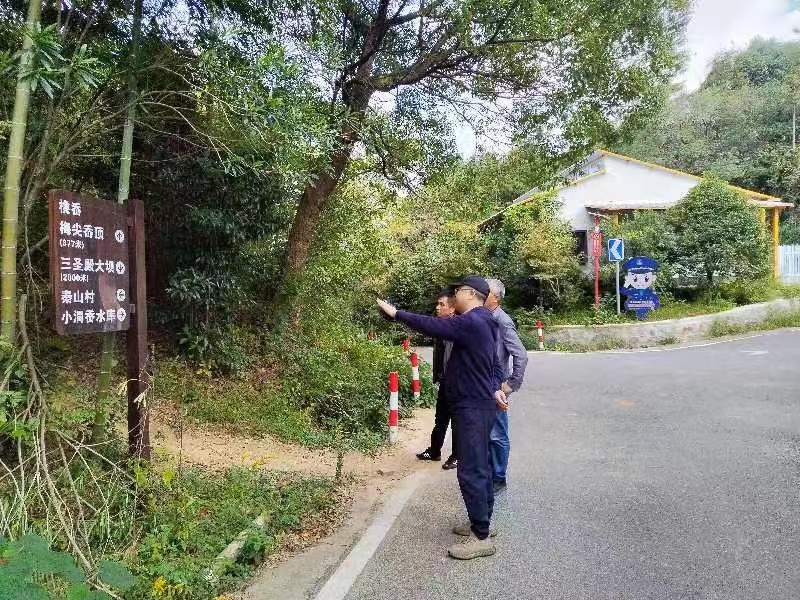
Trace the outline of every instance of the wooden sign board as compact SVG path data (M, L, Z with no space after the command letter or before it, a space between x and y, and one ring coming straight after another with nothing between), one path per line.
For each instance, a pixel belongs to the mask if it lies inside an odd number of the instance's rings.
M129 268L128 211L124 205L85 197L68 191L54 190L49 193L49 238L51 277L54 299L56 332L63 335L97 333L127 330L130 326Z

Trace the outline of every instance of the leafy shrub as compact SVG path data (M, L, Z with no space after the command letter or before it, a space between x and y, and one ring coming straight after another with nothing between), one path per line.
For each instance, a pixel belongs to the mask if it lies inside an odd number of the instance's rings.
M742 305L761 302L768 300L771 292L771 282L767 279L750 280L746 279L736 279L720 283L716 289L722 299L730 301L738 305Z
M800 244L800 212L795 209L787 214L785 219L783 219L780 225L780 243L786 245L796 245Z
M75 600L100 600L112 597L101 591L92 591L88 585L86 575L69 553L51 550L46 540L35 534L27 534L14 541L6 541L0 538L0 598L32 600L64 599ZM98 579L105 585L120 592L126 591L135 584L136 580L124 565L115 561L102 560L99 565Z
M310 344L301 338L283 344L290 352L291 359L283 378L287 383L284 391L301 407L308 410L318 424L329 430L337 429L351 435L368 435L383 439L386 431L388 411L388 375L392 370L400 373L402 403L405 408L413 407L410 386L410 363L399 346L388 346L379 340L369 341L362 338L360 332L330 331L326 337ZM430 406L434 400L429 368L424 364L421 369L422 389L421 406Z
M667 211L667 218L677 236L678 242L676 254L673 265L679 274L703 279L707 288L717 281L721 282L738 279L759 279L769 273L769 256L766 232L758 218L757 211L743 195L715 176L706 176L701 183L694 187L681 202Z
M559 205L556 195L548 191L524 204L508 209L484 236L489 258L489 273L505 282L508 292L508 303L513 306L532 306L537 304L546 307L564 309L575 307L584 300L584 278L574 251L575 243L569 227L556 218Z
M201 323L194 326L186 325L179 335L178 342L187 358L198 363L202 371L206 371L214 375L240 375L252 361L251 351L254 347L252 337L243 329L229 325L225 327L211 326Z

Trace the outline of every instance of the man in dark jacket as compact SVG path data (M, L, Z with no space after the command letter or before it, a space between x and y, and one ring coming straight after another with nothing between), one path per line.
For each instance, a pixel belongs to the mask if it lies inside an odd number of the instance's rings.
M470 275L453 286L457 316L447 319L443 319L401 311L385 301L378 299L379 308L389 316L424 334L453 342L453 348L442 383L446 397L453 403L458 442L457 453L458 460L457 477L470 521L453 529L454 533L464 536L464 540L448 549L449 556L460 559L470 559L494 554L496 549L491 540L490 522L494 503L489 455L489 437L496 418L496 407L506 404L505 394L500 388L504 370L497 356L498 325L484 305L490 287L484 278Z
M448 360L452 351L453 342L437 338L434 342L432 373L433 382L440 384L438 390L435 413L435 421L431 436L430 446L424 451L416 455L418 459L423 460L439 461L441 457L441 451L448 427L453 417L452 407L444 393L444 387L442 383ZM437 296L436 314L438 318L449 318L455 315L455 300L450 290L444 290ZM451 441L451 454L442 466L446 471L457 467L457 432L452 428Z

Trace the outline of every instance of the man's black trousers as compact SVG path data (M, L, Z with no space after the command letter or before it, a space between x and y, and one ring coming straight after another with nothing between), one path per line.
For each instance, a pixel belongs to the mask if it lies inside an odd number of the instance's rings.
M443 392L443 387L441 384L438 391L435 412L435 420L434 427L431 434L430 451L433 456L437 456L441 454L441 449L444 442L448 426L452 422L452 432L451 436L452 446L451 456L457 458L457 435L452 407L452 404L448 401Z
M458 457L457 477L473 531L479 539L485 539L489 534L494 501L493 486L489 454L490 434L496 419L496 410L493 406L489 409L466 408L458 407L455 412L454 430L458 431L457 459Z

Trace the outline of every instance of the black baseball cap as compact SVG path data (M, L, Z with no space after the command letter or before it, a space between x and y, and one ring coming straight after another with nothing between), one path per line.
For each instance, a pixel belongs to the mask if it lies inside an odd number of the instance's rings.
M475 275L469 275L464 277L459 281L451 285L451 290L463 286L467 286L472 288L483 295L488 297L490 290L489 285L485 278Z

